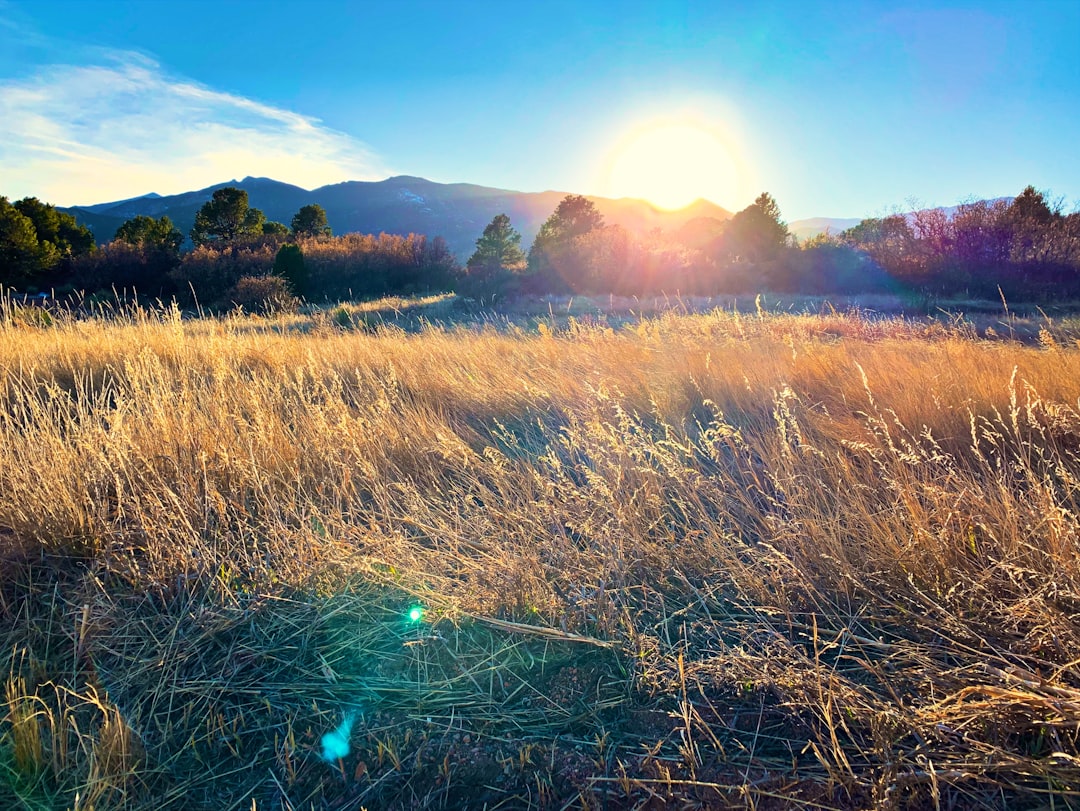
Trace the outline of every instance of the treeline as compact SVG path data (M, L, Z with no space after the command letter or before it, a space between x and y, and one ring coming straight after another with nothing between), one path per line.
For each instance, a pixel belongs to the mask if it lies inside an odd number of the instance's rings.
M289 294L315 300L338 300L451 288L458 265L443 239L412 234L404 236L383 233L378 235L349 234L341 236L299 237L293 242L271 237L239 238L228 243L202 245L183 255L169 277L176 293L190 288L203 303L219 305L231 302L248 304L235 295L238 286L247 279L272 277L281 281L281 289L275 296Z
M452 288L460 267L443 239L417 235L332 235L323 209L317 205L303 206L288 225L268 221L261 211L250 206L246 191L230 187L217 190L198 213L190 235L194 248L182 252L183 235L166 215L157 219L140 215L123 223L110 243L96 247L92 234L69 216L32 198L12 204L0 199L0 285L24 292L50 288L58 291L120 292L158 298L174 297L211 308L227 308L237 304L254 311L293 306L299 297L337 300ZM64 239L57 239L58 226Z
M0 196L0 284L16 288L61 282L69 274L74 260L96 251L93 233L84 226L79 225L74 218L31 196L12 203L6 197Z
M951 211L932 209L865 220L840 234L823 234L799 244L782 220L777 202L766 192L726 222L709 219L692 221L677 233L633 234L616 225L606 225L591 201L579 196L566 197L541 229L527 256L520 248L520 237L504 214L494 219L479 239L458 287L471 295L496 297L521 293L560 292L638 294L679 291L694 294L743 293L765 290L784 293L841 294L910 292L922 296L955 296L1033 300L1080 296L1080 213L1065 214L1030 185L1013 200L968 202Z
M678 234L631 232L617 225L607 225L593 203L583 196L567 195L540 229L527 255L520 248L521 237L504 214L496 217L478 240L475 254L467 261L458 290L470 296L491 297L544 293L611 293L631 295L669 291L707 294L784 287L780 269L790 272L794 257L787 249L794 245L772 196L762 193L755 202L728 221L706 220L691 223ZM863 269L859 271L868 278L874 274Z
M1015 299L1045 299L1080 296L1080 213L1063 214L1060 203L1051 203L1043 193L1028 185L1014 200L982 201L961 204L951 214L939 208L866 220L834 238L822 238L813 245L851 247L904 285L935 294L964 294L988 299L1002 294Z
M462 268L440 237L350 234L333 237L321 206L303 206L288 224L271 222L236 188L220 188L199 212L189 235L194 247L182 252L183 236L168 218L138 216L122 224L110 243L97 247L90 231L53 207L32 197L12 203L0 196L0 285L26 292L41 289L136 292L149 297L175 297L215 309L240 305L253 311L294 306L299 298L320 301L450 289L489 302L521 295L574 293L635 295L668 292L707 295L764 291L813 294L848 294L907 291L923 296L960 296L1033 300L1080 296L1080 213L1067 214L1030 186L1013 200L971 202L950 211L934 209L867 219L840 234L822 234L800 244L789 232L775 200L766 192L726 222L707 218L691 221L675 233L635 233L605 222L593 203L580 195L567 196L542 226L527 253L521 247L521 237L505 214L496 215L477 240L475 252Z

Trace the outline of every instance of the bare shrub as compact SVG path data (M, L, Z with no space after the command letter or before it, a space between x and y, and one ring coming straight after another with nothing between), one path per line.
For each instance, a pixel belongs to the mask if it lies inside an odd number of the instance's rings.
M250 313L263 314L275 312L291 312L296 310L299 301L291 293L288 282L280 277L272 275L268 276L242 276L229 293L230 301Z

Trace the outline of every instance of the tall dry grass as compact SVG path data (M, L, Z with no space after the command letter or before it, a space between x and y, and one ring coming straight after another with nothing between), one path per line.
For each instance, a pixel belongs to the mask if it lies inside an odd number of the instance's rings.
M616 328L542 321L537 330L476 324L408 332L390 326L340 330L330 318L183 321L175 310L36 325L8 314L0 323L0 635L9 658L0 754L0 799L9 807L42 808L605 807L755 805L766 807L1072 807L1080 786L1080 573L1077 555L1080 352L1049 330L1041 346L978 339L968 327L846 315L666 314ZM319 757L319 737L356 712L349 757L329 765Z

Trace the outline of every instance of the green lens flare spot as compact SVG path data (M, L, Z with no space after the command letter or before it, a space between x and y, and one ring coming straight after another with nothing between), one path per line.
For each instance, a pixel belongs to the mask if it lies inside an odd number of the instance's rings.
M414 606L408 610L407 616L408 620L415 623L421 621L424 615L424 609L419 606Z

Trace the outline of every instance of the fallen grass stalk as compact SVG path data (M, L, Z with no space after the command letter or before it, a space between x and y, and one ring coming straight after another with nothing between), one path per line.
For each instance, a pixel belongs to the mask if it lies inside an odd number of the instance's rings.
M489 627L508 632L536 636L555 641L587 644L603 648L613 647L613 643L607 641L546 627L530 625L523 623L500 620L488 617L465 615L478 622Z

